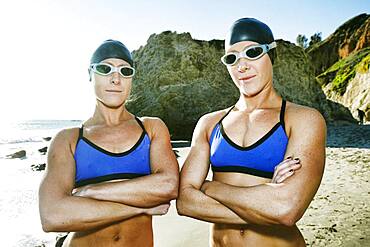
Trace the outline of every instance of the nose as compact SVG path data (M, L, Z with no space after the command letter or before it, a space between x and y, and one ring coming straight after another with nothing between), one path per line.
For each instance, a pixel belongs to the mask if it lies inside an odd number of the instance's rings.
M251 68L249 66L249 61L248 63L247 59L241 58L238 62L238 68L237 66L238 72L243 73Z
M120 84L120 74L117 72L113 72L112 75L111 83L115 84L116 85Z

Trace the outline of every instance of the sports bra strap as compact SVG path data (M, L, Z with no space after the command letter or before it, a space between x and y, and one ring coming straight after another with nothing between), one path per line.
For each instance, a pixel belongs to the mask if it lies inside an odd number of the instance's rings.
M282 104L280 112L280 121L284 129L285 129L285 124L284 119L286 104L286 102L283 98L282 103Z
M147 135L147 133L143 124L141 120L136 116L135 117L135 118L138 123L143 130L145 134L146 133Z
M235 106L236 105L233 105L224 116L220 119L218 123L222 123L220 122L232 111Z
M83 128L84 126L83 123L79 129L79 134L78 138L81 139L83 136Z
M147 133L143 124L140 119L139 119L136 115L135 118L138 123L145 133ZM83 136L83 130L84 126L83 123L79 129L79 134L78 138L81 139Z

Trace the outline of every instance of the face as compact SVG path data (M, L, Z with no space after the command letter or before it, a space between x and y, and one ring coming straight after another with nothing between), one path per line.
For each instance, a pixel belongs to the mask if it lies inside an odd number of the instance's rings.
M260 58L256 60L249 60L246 58L240 58L235 64L231 66L227 66L229 73L235 84L239 88L240 93L248 97L251 97L256 95L265 89L272 86L272 66L271 61L267 53ZM226 47L226 53L233 52L239 52L243 51L246 47L258 44L258 43L250 41L243 41L234 44L230 46Z
M96 97L98 101L111 108L117 108L123 105L129 96L131 89L132 82L132 78L125 78L120 75L118 71L108 75L101 75L94 72L90 70L91 80L93 83ZM131 67L129 63L121 59L114 58L111 58L100 61L111 65L117 67L125 65Z

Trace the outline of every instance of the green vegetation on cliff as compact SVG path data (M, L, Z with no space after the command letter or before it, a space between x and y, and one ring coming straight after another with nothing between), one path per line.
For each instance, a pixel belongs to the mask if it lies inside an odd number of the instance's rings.
M348 57L350 54L370 46L370 37L369 33L370 27L370 14L361 14L354 17L347 21L335 30L336 31L324 40L309 47L306 51L315 69L315 76L320 75L326 71L333 65L341 59Z
M369 70L370 56L370 46L353 53L347 57L338 61L329 68L323 73L317 76L317 78L321 85L325 86L330 83L329 91L333 91L339 95L343 95L346 91L349 81L355 77L356 73L365 73Z

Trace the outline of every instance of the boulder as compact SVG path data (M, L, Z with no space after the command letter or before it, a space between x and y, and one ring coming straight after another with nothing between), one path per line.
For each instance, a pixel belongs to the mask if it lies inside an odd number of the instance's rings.
M22 150L18 151L12 154L6 155L7 158L12 158L10 159L19 158L24 158L26 156L26 152L25 150Z
M136 70L131 95L127 103L127 108L136 115L143 116L157 116L164 120L169 128L172 140L181 139L190 139L196 123L201 116L207 113L228 107L235 104L239 96L239 92L230 77L226 67L219 61L224 52L224 40L203 41L193 39L189 33L180 33L167 31L160 34L154 34L149 37L146 45L133 52ZM314 67L303 49L287 41L278 40L277 57L274 67L274 87L282 96L291 101L316 108L329 120L337 118L346 119L353 119L347 108L326 100L325 95L315 78Z

